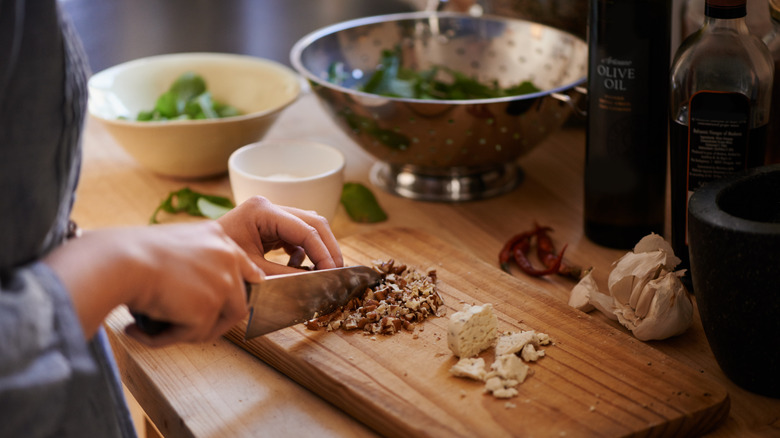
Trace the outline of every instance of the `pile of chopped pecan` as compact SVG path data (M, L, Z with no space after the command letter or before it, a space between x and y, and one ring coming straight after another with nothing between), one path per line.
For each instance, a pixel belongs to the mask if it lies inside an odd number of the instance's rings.
M354 298L344 306L329 314L316 317L306 322L306 327L311 330L318 330L324 327L327 331L342 330L362 330L367 334L380 334L391 335L403 330L414 331L415 324L423 321L431 315L438 316L443 303L436 287L436 270L424 274L405 265L395 265L394 259L388 261L375 261L372 267L383 276L382 282L372 288L367 288L362 296Z

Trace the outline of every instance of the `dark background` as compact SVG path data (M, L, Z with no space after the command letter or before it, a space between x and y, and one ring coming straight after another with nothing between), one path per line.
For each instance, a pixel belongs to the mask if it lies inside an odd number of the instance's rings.
M290 66L289 52L296 41L308 33L331 24L350 19L373 15L410 11L413 7L400 0L60 0L60 4L70 17L83 41L93 72L133 59L165 53L202 51L246 54L274 60Z

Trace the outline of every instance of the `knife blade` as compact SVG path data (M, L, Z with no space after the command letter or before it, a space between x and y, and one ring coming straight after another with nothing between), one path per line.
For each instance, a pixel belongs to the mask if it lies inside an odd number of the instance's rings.
M366 266L352 266L348 267L273 276L269 276L262 282L248 285L248 303L250 311L245 338L247 340L312 319L316 315L322 315L332 312L380 281L383 275Z
M271 276L256 284L246 284L250 312L245 336L247 340L312 319L316 315L323 315L331 312L344 305L352 298L360 295L366 288L374 286L381 281L383 275L366 266L347 267ZM170 323L152 319L142 313L132 312L135 322L142 331L151 336L156 335L170 328Z

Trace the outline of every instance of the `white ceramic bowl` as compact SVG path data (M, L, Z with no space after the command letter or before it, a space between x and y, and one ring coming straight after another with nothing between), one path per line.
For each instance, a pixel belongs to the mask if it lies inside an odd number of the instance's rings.
M339 203L344 180L345 157L342 152L332 146L307 140L285 139L283 140L267 140L247 145L235 151L229 158L229 176L235 202L240 204L254 195L261 195L276 204L316 211L320 215L331 221L335 214Z
M180 53L138 59L109 68L92 76L89 81L89 113L103 124L116 141L142 165L159 174L181 178L201 178L226 173L228 156L237 148L262 138L282 110L296 100L300 93L301 80L293 70L273 61L242 55L215 53ZM238 108L243 115L218 119L144 122L134 121L139 111L152 109L157 99L183 72L193 71L203 77L214 99ZM119 120L123 116L130 120Z

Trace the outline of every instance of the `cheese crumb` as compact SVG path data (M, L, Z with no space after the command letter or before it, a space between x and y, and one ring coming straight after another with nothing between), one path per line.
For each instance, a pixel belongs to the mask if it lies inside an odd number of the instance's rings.
M515 396L519 393L514 387L519 383L514 380L505 380L499 377L492 377L487 380L484 391L493 395L494 397L503 399L506 398L510 398Z
M519 352L524 348L526 344L533 343L539 344L539 341L536 332L532 330L527 331L522 331L508 334L500 337L496 345L496 354L498 355L513 354Z
M529 373L530 368L519 357L514 354L498 356L491 366L491 368L495 374L497 376L505 380L514 380L521 384L524 381Z
M533 344L526 344L523 348L521 352L521 356L524 361L528 362L532 362L536 361L545 354L544 350L536 350Z
M450 368L450 373L458 377L464 377L479 381L484 381L487 374L484 359L480 358L464 358L466 357L460 359L457 363Z

